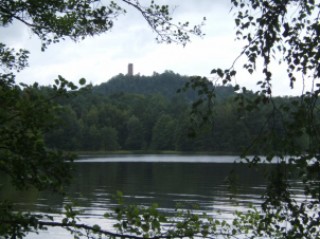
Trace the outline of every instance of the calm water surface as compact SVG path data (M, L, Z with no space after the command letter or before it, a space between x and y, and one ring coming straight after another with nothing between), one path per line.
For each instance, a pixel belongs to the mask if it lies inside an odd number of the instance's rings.
M235 210L244 210L251 204L258 204L265 189L265 182L263 178L263 166L258 170L248 169L246 165L232 163L238 159L234 156L193 156L149 155L135 156L120 156L89 158L83 158L75 163L74 180L68 190L70 196L76 200L79 206L84 212L81 220L89 224L100 224L110 229L112 223L101 216L115 205L112 196L118 189L124 193L126 202L142 205L149 205L157 201L161 209L169 213L175 209L177 203L181 202L187 205L198 204L201 211L205 211L210 215L222 218L230 218ZM63 210L63 205L70 202L70 198L32 191L21 194L9 190L9 197L13 198L24 208L38 212L49 212L48 207L52 208L58 212ZM67 232L57 229L53 229L38 235L29 235L30 239L47 237L45 239L72 238ZM233 177L237 183L231 191L226 179L232 170L236 171ZM59 217L57 213L52 215Z

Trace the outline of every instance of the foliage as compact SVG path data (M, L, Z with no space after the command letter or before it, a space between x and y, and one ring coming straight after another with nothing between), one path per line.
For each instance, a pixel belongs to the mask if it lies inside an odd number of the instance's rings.
M44 133L53 128L59 107L53 103L51 98L43 94L36 83L30 86L24 85L21 86L14 84L14 74L0 74L0 95L1 101L0 118L1 122L0 127L0 171L10 177L12 185L19 190L26 189L33 187L39 190L49 190L57 192L63 192L63 187L71 178L70 164L65 164L75 158L71 155L47 148L43 137ZM11 235L15 235L20 238L24 236L26 232L32 228L36 229L40 226L36 221L43 217L27 213L15 212L12 205L8 202L0 201L1 219L0 231L2 236ZM56 97L64 93L68 86L72 87L73 89L78 87L68 83L65 87L65 80L60 77L57 81L55 93ZM6 61L12 66L19 63Z
M44 50L49 44L58 42L66 38L77 40L90 36L94 36L109 31L114 26L114 22L119 15L125 14L127 10L120 3L113 1L108 1L104 2L95 0L71 1L62 0L54 1L34 1L30 0L26 1L18 1L5 1L0 4L0 21L2 26L7 26L11 24L16 20L21 22L30 28L42 41L42 49ZM202 36L201 27L202 24L190 27L188 22L175 24L172 20L170 10L168 5L159 5L152 1L149 6L142 5L139 1L127 0L122 0L126 5L133 8L142 14L146 21L156 33L158 42L165 42L169 43L174 42L185 44L190 40L190 34Z
M281 118L288 121L292 118L289 113L276 116L274 124L265 125L265 118L270 117L275 113L271 105L265 105L244 114L235 103L235 99L240 95L233 92L232 86L215 86L214 91L215 95L211 107L212 112L209 118L202 122L203 118L208 112L207 104L199 110L190 111L190 106L206 102L205 93L198 97L194 94L189 94L190 89L186 93L173 94L187 82L188 78L173 73L166 72L155 76L144 76L133 78L129 76L119 76L94 88L93 92L84 92L74 97L59 101L66 109L60 115L60 121L64 123L46 135L46 142L52 147L58 149L84 151L97 150L101 151L108 150L168 150L225 153L240 153L245 150L249 143L260 135L262 128L265 135L274 129L274 137L280 138L282 131L278 130L281 125ZM272 99L277 106L281 104L293 111L293 102L297 101L298 97L273 97ZM248 149L248 153L266 153L269 146L253 146ZM304 145L308 144L308 138L304 136L294 139L295 145ZM249 91L246 95L246 101L255 101L255 95ZM111 127L114 132L106 132L106 127ZM131 118L139 122L134 125ZM107 139L110 146L105 145ZM188 135L196 136L191 139ZM190 114L192 115L190 123Z
M33 187L39 190L48 190L63 193L63 189L70 179L71 174L69 162L75 157L47 147L44 137L53 127L59 124L58 116L63 114L59 103L69 96L74 96L79 87L75 84L66 80L62 76L58 76L51 88L42 88L36 82L32 85L20 84L15 83L15 73L28 65L29 51L22 49L13 49L0 42L0 154L0 172L6 174L10 177L13 187L20 189L27 189ZM75 41L106 32L113 27L115 19L126 11L124 6L133 8L142 14L146 21L155 32L158 42L174 42L185 44L190 40L190 34L201 36L201 24L190 28L188 23L181 23L175 24L172 20L168 5L159 5L152 1L149 6L144 6L138 1L125 0L121 1L125 6L118 2L110 1L84 0L78 1L61 0L53 1L42 0L38 1L30 0L22 1L18 0L0 1L0 27L9 27L17 21L29 28L42 42L42 50L46 49L50 44L69 38ZM0 201L0 236L4 238L22 238L30 231L37 231L45 226L41 221L45 217L26 212L20 212L14 208L12 204ZM75 225L74 210L70 207L66 207L66 219L61 224ZM104 128L103 133L112 134L116 137L114 128ZM97 129L91 127L88 131L89 136L97 136ZM104 143L111 143L109 139L101 135L96 139ZM69 126L73 126L71 122L76 116L69 110ZM75 132L81 123L73 127L70 132ZM55 222L47 222L46 226L55 226ZM85 79L80 79L78 84L85 85ZM90 117L94 120L94 111ZM113 143L113 147L117 147L117 143ZM54 137L60 137L58 132ZM53 220L49 216L48 220Z
M259 63L262 62L261 69L264 79L256 83L260 86L260 90L254 93L254 97L243 87L240 91L240 86L236 85L234 90L240 92L236 98L237 107L242 118L247 118L248 114L256 113L266 106L270 108L270 113L265 115L263 126L253 142L241 157L252 166L261 162L274 163L278 164L276 171L268 175L269 182L264 198L265 202L262 206L263 211L258 221L258 236L276 238L314 238L319 237L319 205L320 201L319 166L319 106L318 102L319 86L317 82L319 78L319 15L320 5L314 1L260 1L232 0L231 2L236 13L235 18L237 39L245 42L245 46L239 57L233 63L229 69L213 69L211 73L215 75L224 84L230 84L237 74L237 60L241 57L245 57L246 63L242 66L251 74L260 69ZM272 96L272 84L276 84L272 70L272 63L280 63L287 69L289 85L294 88L296 80L303 83L303 92L299 97L289 102L277 102ZM298 170L298 176L303 184L306 199L302 201L297 200L290 188L290 181L294 176L291 171L291 166ZM248 157L249 150L254 147L265 148L265 158L257 154L252 157ZM192 82L192 88L198 88L205 92L209 89L210 83L204 85L201 81ZM202 103L209 101L204 101L192 106L195 113L201 111ZM210 101L215 97L214 88L205 93ZM213 114L210 108L207 114L200 119L205 120ZM309 86L309 90L306 90L305 86Z
M288 223L285 211L279 211L271 217L267 217L260 211L250 206L246 212L240 212L236 211L233 219L220 219L218 215L210 215L197 211L197 205L189 205L189 209L182 209L182 205L177 205L176 210L169 214L161 210L157 204L153 204L149 206L128 205L123 199L123 194L118 191L115 197L117 204L113 209L112 212L103 214L105 218L118 221L114 225L114 230L106 230L99 225L91 225L81 224L78 217L82 212L75 210L72 204L65 205L66 215L61 222L57 221L52 221L40 216L33 218L34 222L40 227L50 226L63 228L67 230L77 238L85 237L90 238L114 238L114 237L135 239L144 238L160 239L161 238L195 238L266 238L319 238L319 230L316 220L299 222L294 222L296 226L287 225ZM308 213L313 213L309 209ZM298 229L299 233L295 233Z
M130 76L119 76L99 86L95 86L93 92L86 92L60 102L67 109L60 114L61 125L55 130L46 135L46 142L52 147L65 150L76 150L81 151L113 149L132 150L167 150L190 151L210 151L230 153L240 153L241 148L245 148L246 143L243 139L245 133L249 137L258 134L257 130L262 124L255 127L250 127L237 119L237 112L232 100L235 95L231 86L216 86L215 90L217 95L215 106L215 126L206 124L207 128L200 131L194 139L187 139L190 133L191 125L189 118L191 101L197 97L189 92L177 94L173 94L187 82L188 78L173 73L165 72L165 73L149 77L145 76L134 78ZM107 147L102 142L104 137L108 137L117 147ZM269 110L266 106L258 116L253 117L257 119L262 118L263 114L267 114ZM115 132L108 135L104 132L105 127L112 127ZM242 134L236 133L244 130L248 131Z

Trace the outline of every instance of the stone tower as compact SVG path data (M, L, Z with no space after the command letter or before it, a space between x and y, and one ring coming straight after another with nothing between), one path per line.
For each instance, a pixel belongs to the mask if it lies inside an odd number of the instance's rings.
M128 65L128 74L129 76L133 76L133 65L134 64L130 63Z

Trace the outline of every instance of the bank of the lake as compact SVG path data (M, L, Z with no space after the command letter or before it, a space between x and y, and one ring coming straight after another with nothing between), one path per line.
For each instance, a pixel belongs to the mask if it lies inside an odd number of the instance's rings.
M114 151L72 151L71 153L75 154L79 158L89 157L94 156L105 156L126 155L183 155L181 156L186 155L195 156L199 155L216 156L238 156L242 153L238 152L223 152L217 151L213 152L199 151L195 152L191 151L177 151L161 150L163 151L155 150L116 150Z

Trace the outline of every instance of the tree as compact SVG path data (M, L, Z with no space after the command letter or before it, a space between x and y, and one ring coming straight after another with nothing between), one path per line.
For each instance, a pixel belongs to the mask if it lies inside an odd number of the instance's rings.
M167 115L162 115L156 122L153 128L152 133L152 140L151 145L152 149L159 150L174 150L174 140L175 136L174 134L176 126L176 122L175 121L171 116Z
M257 82L261 89L249 98L247 89L243 87L240 92L240 86L236 85L235 90L239 92L237 99L238 109L245 115L267 105L272 109L265 115L264 124L259 133L243 155L244 160L252 165L262 162L276 163L276 170L268 175L269 182L262 207L263 211L260 215L256 225L251 224L257 231L256 236L275 238L319 238L319 218L320 191L319 174L320 170L319 125L319 109L318 96L320 92L320 86L317 82L320 76L319 53L320 42L319 19L320 4L315 1L290 0L286 1L230 0L236 13L235 22L237 27L236 34L238 39L246 42L242 52L229 69L214 68L211 72L225 84L231 83L237 73L237 60L241 57L245 58L246 62L242 67L251 74L258 70L261 62L261 69L264 79ZM299 98L291 101L290 105L283 103L278 104L272 96L272 85L277 84L273 77L272 66L274 62L282 64L286 68L288 76L288 83L293 88L298 80L311 87L307 91L305 87ZM295 199L294 192L290 191L290 180L296 176L290 168L294 168L304 187L304 194L309 198L301 202ZM192 87L202 90L208 101L214 101L215 97L214 89L209 90L211 83L204 84L194 79ZM258 155L248 157L254 147L266 149L265 159ZM298 143L303 135L304 144ZM198 105L194 105L194 111L197 112ZM213 110L208 110L209 116Z
M66 38L77 40L92 36L98 35L106 32L113 28L114 22L118 16L125 13L127 9L112 1L104 3L96 0L70 1L61 0L48 2L49 1L6 1L1 3L0 7L1 15L0 21L2 26L7 26L11 24L16 20L21 22L30 28L42 41L42 49L44 50L49 44L58 42ZM185 44L190 40L190 33L197 35L202 35L201 30L201 24L190 28L188 22L175 24L172 20L168 5L159 5L152 1L149 6L145 7L138 1L126 0L122 0L126 5L140 12L146 21L155 32L157 36L156 40L159 42L165 42L169 43L174 42Z
M176 138L175 139L175 149L179 151L192 151L194 148L194 138L190 137L189 136L191 132L190 133L191 124L189 118L189 114L186 113L186 114L181 115L179 119L178 120L177 128L176 128L174 133Z
M110 150L116 150L120 148L118 141L118 133L116 129L112 127L108 127L106 126L101 129L102 140L104 145L104 148L103 148L105 151Z
M71 175L69 166L66 162L72 160L73 156L49 149L44 141L44 134L53 128L56 123L56 118L60 106L53 101L62 96L70 95L79 88L73 83L68 81L61 76L57 77L49 94L43 94L37 83L33 85L15 84L15 74L27 66L29 53L26 49L12 49L0 42L0 106L0 171L8 175L14 187L21 189L32 187L42 190L47 190L63 192L63 187L69 180ZM94 36L108 31L113 27L115 18L126 11L123 7L112 1L108 2L92 0L74 1L63 0L53 1L42 0L38 1L30 0L25 1L14 0L0 2L0 27L10 27L16 20L28 27L42 42L42 50L46 49L50 44L69 38L75 41L80 40L88 36ZM121 2L139 12L156 34L157 42L175 42L185 44L190 40L190 34L201 35L201 25L189 28L188 23L181 23L175 24L172 20L168 5L159 5L152 1L149 6L145 7L139 1L123 0ZM45 215L40 216L30 213L17 212L10 203L0 201L0 236L6 238L23 238L29 231L41 229L44 224L39 219L51 219ZM74 222L74 214L71 208L66 206L67 217L60 226L67 226ZM80 85L85 84L85 80L80 78ZM54 226L54 223L47 223L47 226Z
M55 127L55 130L45 133L45 142L49 148L58 148L64 150L75 150L79 147L79 143L78 139L80 136L81 130L80 125L77 118L75 113L70 106L65 106L61 111L59 115L57 115L58 120L57 123L60 127Z
M125 144L127 149L132 150L142 150L145 142L144 141L144 131L142 123L141 124L140 119L133 115L128 119L127 124L127 136Z
M69 165L65 163L71 161L73 156L55 150L49 149L45 143L44 137L44 133L53 127L59 108L53 103L48 95L43 94L36 83L31 86L23 85L23 89L14 83L14 75L11 73L7 74L0 74L0 96L1 100L0 119L0 171L10 177L11 182L14 187L21 190L33 187L39 190L49 190L57 192L63 192L63 187L70 179L71 173ZM28 230L33 227L36 228L40 225L31 222L41 219L41 216L17 213L9 202L0 201L0 230L1 236L23 237ZM21 67L20 63L15 61L14 56L10 59L5 59L7 65ZM63 93L67 86L58 87L57 83L56 98ZM56 82L63 85L65 81L61 76ZM25 222L23 226L21 222Z

